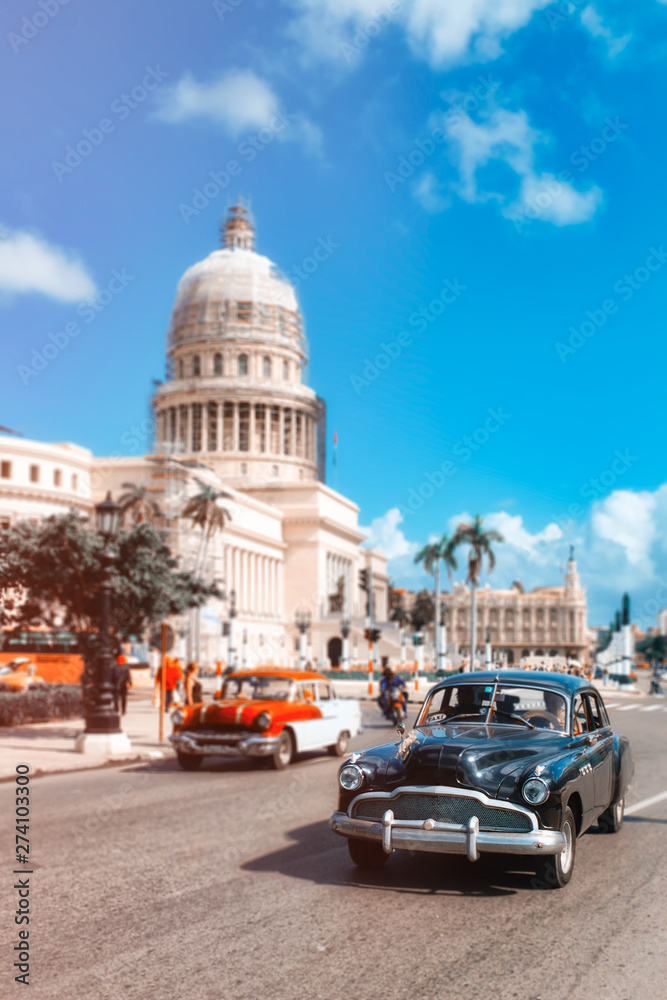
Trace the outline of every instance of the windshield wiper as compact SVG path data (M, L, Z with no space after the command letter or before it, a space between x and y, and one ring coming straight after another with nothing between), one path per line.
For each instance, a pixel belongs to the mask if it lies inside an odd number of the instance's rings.
M494 714L498 716L502 716L508 718L515 719L520 722L532 729L538 728L532 723L523 717L512 713L508 713L495 709Z

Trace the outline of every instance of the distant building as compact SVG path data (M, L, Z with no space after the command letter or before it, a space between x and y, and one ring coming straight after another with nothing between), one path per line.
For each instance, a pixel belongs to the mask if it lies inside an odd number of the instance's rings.
M0 434L0 531L22 518L34 520L53 514L63 513L72 508L88 513L91 508L91 490L90 477L92 453L86 449L73 444L50 444Z

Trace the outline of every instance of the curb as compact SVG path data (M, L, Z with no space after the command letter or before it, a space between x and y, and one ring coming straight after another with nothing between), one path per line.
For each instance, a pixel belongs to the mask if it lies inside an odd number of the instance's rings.
M172 755L160 750L155 750L138 754L134 753L122 756L108 758L97 761L86 766L50 770L39 767L30 771L30 778L40 778L57 775L78 774L88 771L120 767L138 763L155 762L169 759ZM0 784L15 781L15 774L4 777L0 776Z

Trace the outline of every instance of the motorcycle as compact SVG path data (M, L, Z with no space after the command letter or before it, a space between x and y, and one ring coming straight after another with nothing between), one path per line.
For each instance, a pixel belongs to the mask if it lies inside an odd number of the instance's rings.
M386 718L395 725L402 724L406 718L407 710L407 694L398 687L391 687L385 694L385 699L383 711Z

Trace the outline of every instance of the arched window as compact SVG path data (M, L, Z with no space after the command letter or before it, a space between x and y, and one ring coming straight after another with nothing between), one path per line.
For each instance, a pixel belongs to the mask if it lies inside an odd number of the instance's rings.
M263 359L263 377L267 378L271 378L271 361L270 357L266 356Z
M238 375L244 376L248 374L248 357L245 353L238 356Z
M285 360L284 362L283 360L283 380L289 380L289 362Z
M178 374L179 378L183 379L184 377L184 364L183 360L180 360L178 366Z
M216 353L214 357L214 375L219 376L223 375L223 359L221 353Z
M199 355L195 355L193 358L193 364L192 369L194 377L200 376L201 372L201 363Z

